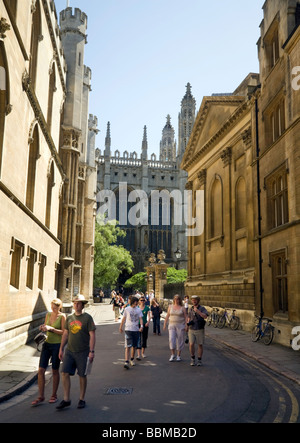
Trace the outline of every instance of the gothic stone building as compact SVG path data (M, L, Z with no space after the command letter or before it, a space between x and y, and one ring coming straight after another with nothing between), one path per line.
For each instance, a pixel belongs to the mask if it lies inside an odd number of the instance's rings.
M98 178L98 191L105 190L110 190L115 193L117 202L116 219L120 221L119 204L120 183L126 183L128 195L133 190L144 190L149 199L149 217L144 225L134 226L129 221L125 222L121 221L120 227L126 231L126 237L122 244L131 252L135 266L135 272L144 271L150 253L157 254L160 249L165 250L167 263L174 263L183 268L187 263L187 239L185 233L185 224L174 226L174 209L171 198L170 211L170 224L164 224L162 214L164 210L162 200L160 200L159 217L159 224L151 224L151 192L166 190L170 193L175 190L180 190L182 194L185 189L187 173L179 168L194 123L196 102L191 92L191 85L187 84L186 93L181 102L181 108L178 119L178 148L175 139L175 133L169 114L162 132L162 138L160 144L160 154L158 160L155 154L149 155L147 137L147 127L144 128L141 153L140 157L136 152L129 153L125 151L122 156L119 150L112 151L110 129L110 123L108 123L104 152L97 150ZM182 253L180 261L176 260L174 253L178 248ZM128 203L127 215L129 211L131 203Z
M86 23L86 16L79 10L66 9L61 16L62 29L59 28L54 1L50 0L0 0L0 208L0 298L1 302L0 319L0 356L4 355L27 341L43 321L52 299L57 296L69 305L76 287L88 298L92 295L93 220L95 208L96 170L93 154L95 142L97 119L88 115L88 96L90 88L90 70L83 65ZM82 55L79 63L79 52L72 51L72 44ZM76 112L72 112L75 99L77 104Z
M253 314L271 317L275 328L275 340L289 347L293 337L292 328L300 324L300 259L299 255L300 187L299 163L300 129L300 87L293 75L295 66L300 72L300 2L295 0L266 0L263 6L264 18L261 24L261 37L258 42L258 51L260 68L259 76L251 73L233 94L204 97L194 127L181 167L188 172L188 180L193 189L203 189L205 194L205 228L202 235L190 240L187 293L201 295L202 303L208 306L235 308L245 329L253 326Z

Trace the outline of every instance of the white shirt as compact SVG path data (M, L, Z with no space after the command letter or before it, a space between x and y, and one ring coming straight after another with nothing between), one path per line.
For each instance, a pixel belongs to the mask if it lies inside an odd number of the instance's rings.
M139 331L139 321L142 316L143 318L143 315L142 310L138 307L133 307L129 306L124 310L125 324L125 328L123 329L130 331Z

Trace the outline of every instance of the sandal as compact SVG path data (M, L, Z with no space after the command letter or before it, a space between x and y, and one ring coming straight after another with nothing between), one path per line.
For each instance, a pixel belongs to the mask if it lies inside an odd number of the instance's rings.
M43 402L44 402L45 398L43 397L38 397L38 398L30 404L33 406L37 406Z
M51 396L51 397L49 401L50 404L53 404L57 402L58 400L57 401L57 397L58 396L55 395Z

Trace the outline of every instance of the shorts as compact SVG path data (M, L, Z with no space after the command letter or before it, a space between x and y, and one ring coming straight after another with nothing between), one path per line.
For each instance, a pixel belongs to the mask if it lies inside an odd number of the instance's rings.
M43 345L40 358L39 367L40 367L46 370L49 364L50 359L51 359L52 369L54 370L58 370L60 366L60 361L58 356L59 354L60 344L53 344L46 342Z
M126 331L125 329L125 347L129 347L128 348L132 347L137 348L139 340L140 332L138 331Z
M189 337L189 343L192 344L203 345L204 343L204 339L205 335L204 333L204 329L197 330L189 329L188 335Z
M67 373L72 376L76 375L75 374L76 368L77 370L77 374L81 377L85 377L86 375L87 360L89 355L89 349L81 352L72 352L67 349L66 348L63 359L63 364L61 372L66 373Z

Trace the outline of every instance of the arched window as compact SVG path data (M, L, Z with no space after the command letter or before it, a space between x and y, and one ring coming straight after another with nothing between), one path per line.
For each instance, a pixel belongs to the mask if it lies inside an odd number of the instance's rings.
M236 184L236 203L235 207L236 219L236 230L237 230L246 226L247 214L246 193L246 186L244 178L240 177L242 178L239 178Z
M53 107L53 103L54 93L56 89L56 77L55 68L55 64L54 62L51 68L49 82L48 104L47 120L49 131L51 131L52 121Z
M36 85L37 66L38 56L38 47L41 34L41 21L40 8L40 4L39 0L37 0L36 3L35 9L32 16L32 23L31 40L30 59L29 76L30 76L33 89L35 89Z
M28 170L27 177L26 200L26 205L32 212L34 205L35 184L36 178L36 167L37 161L39 157L39 139L38 126L36 125L34 130L33 135L32 143L30 143L29 148Z
M45 224L50 230L51 214L52 192L52 191L55 184L54 179L54 164L52 160L50 170L48 174L47 185L47 192L46 211Z
M7 115L7 106L9 102L9 86L7 64L6 60L6 56L4 47L3 42L0 42L0 175L1 173L2 160L3 150L4 132L6 113Z
M219 237L223 235L223 217L222 210L223 206L222 187L221 178L217 175L211 189L211 238Z
M7 0L9 7L14 18L16 19L17 9L18 4L18 0Z

